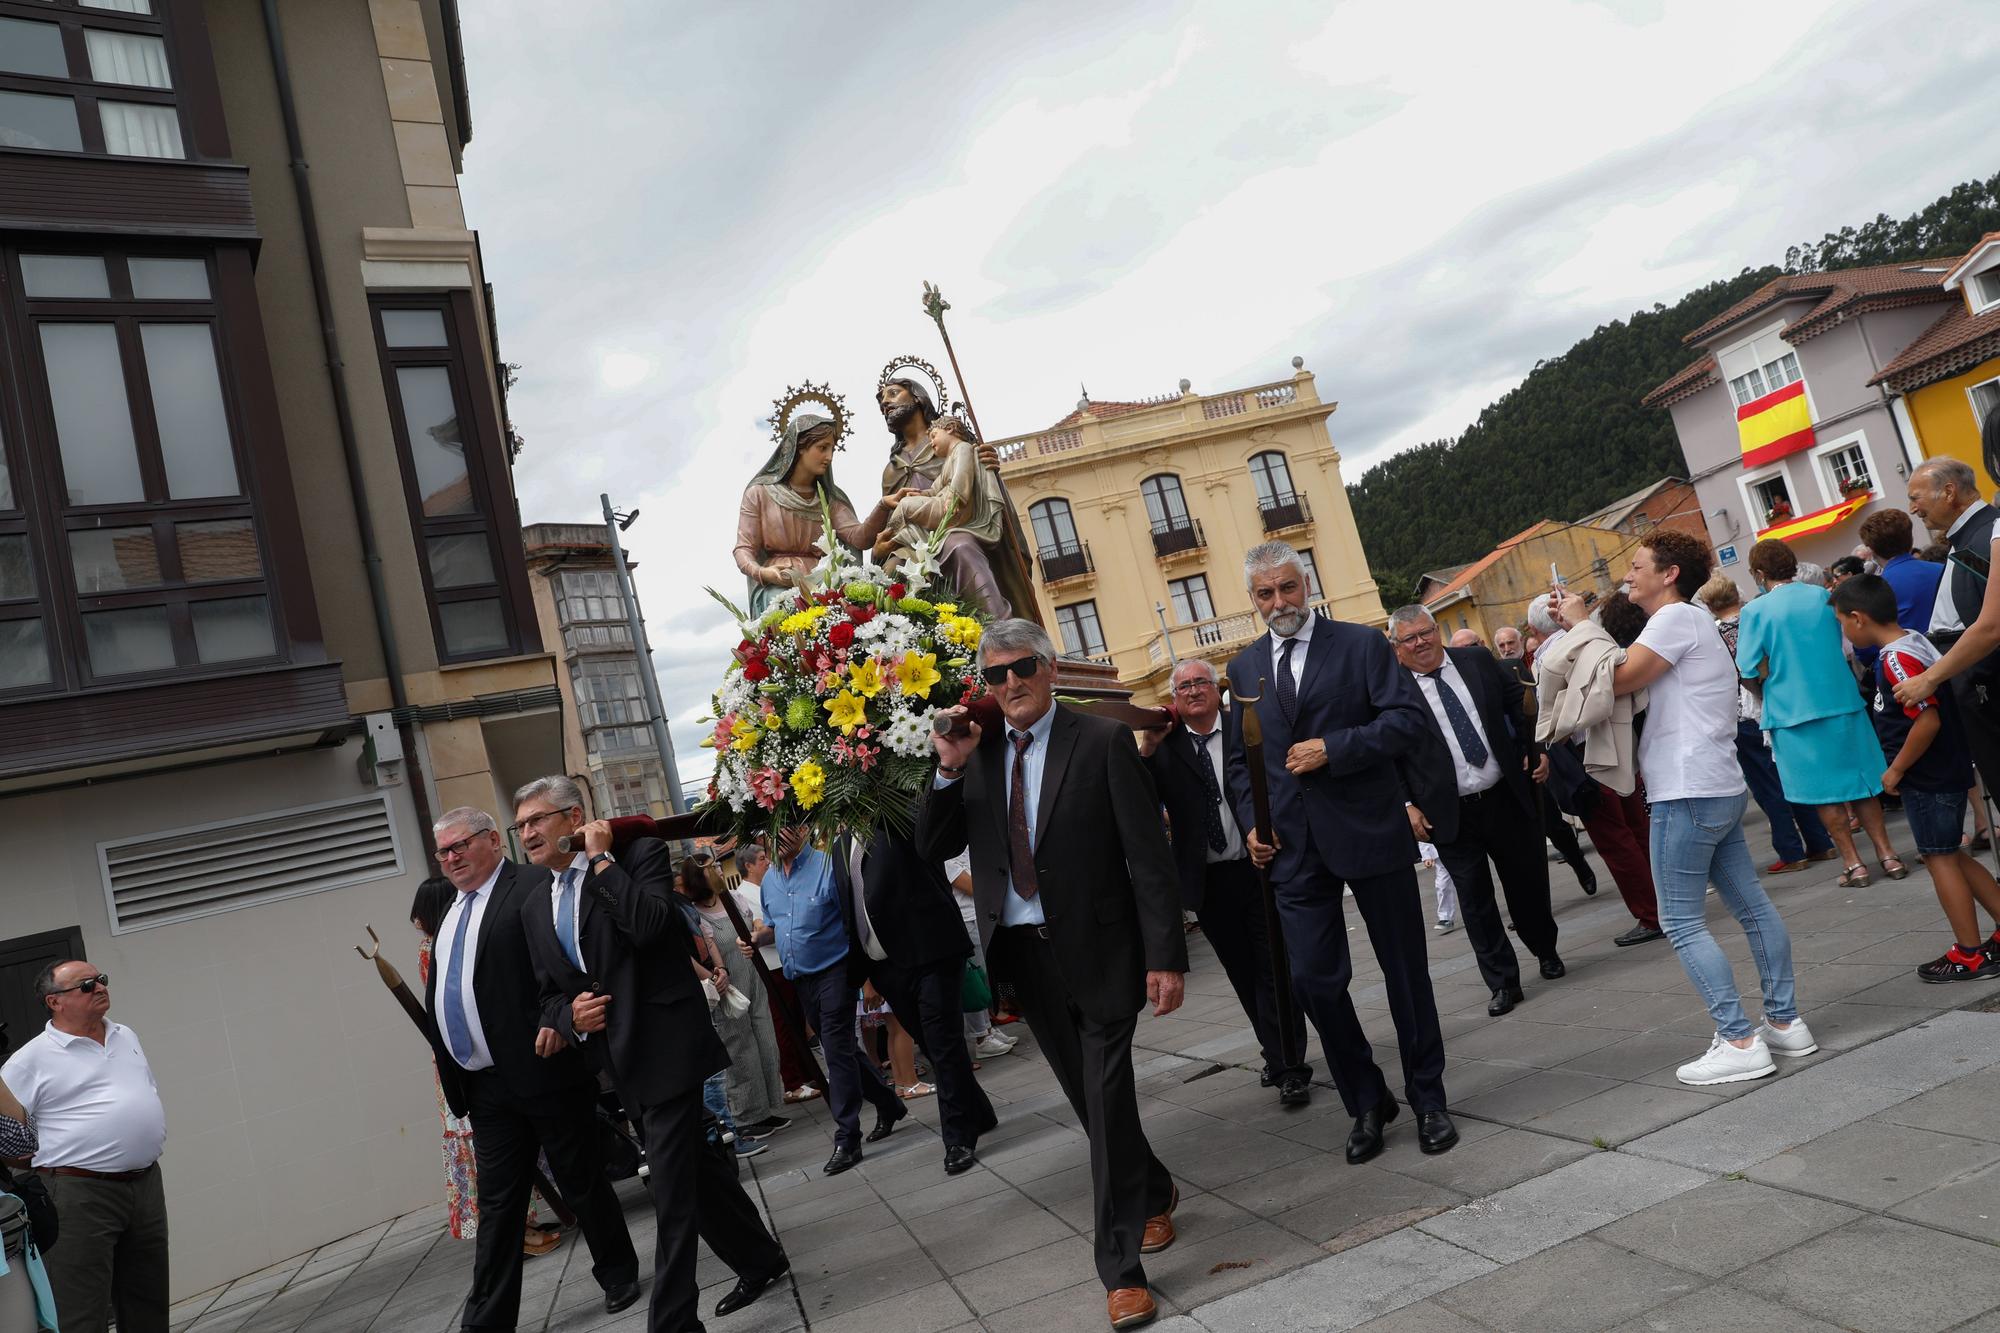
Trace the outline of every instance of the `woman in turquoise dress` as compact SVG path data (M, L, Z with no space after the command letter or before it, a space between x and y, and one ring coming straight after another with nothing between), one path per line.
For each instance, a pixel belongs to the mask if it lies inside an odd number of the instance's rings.
M1825 588L1794 581L1799 565L1791 548L1779 539L1762 539L1751 550L1748 564L1764 593L1742 608L1736 656L1739 670L1752 690L1762 690L1764 717L1785 798L1815 808L1843 857L1842 887L1866 887L1871 881L1846 820L1849 806L1857 813L1884 873L1895 880L1907 877L1908 869L1892 849L1878 798L1883 757L1856 680L1844 657L1842 636Z

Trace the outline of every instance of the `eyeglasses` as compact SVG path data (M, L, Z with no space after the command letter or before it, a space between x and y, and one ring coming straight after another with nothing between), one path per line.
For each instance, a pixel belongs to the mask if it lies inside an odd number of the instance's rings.
M496 831L490 830L483 830L451 843L438 847L434 858L441 863L466 854L470 844L480 837Z
M1416 631L1395 640L1398 647L1411 647L1436 637L1437 633L1436 627Z
M109 977L104 973L99 973L72 986L51 990L48 994L60 994L76 991L87 995L95 993L98 989L108 987Z
M986 684L998 686L1004 683L1010 671L1019 678L1025 680L1034 677L1042 665L1038 656L1030 655L1010 662L991 665L982 668L980 673Z
M1211 688L1216 683L1205 678L1196 678L1174 685L1174 692L1178 694L1190 694L1198 692L1205 688Z
M539 827L544 821L567 812L559 809L532 814L508 826L508 832L517 836L530 829Z

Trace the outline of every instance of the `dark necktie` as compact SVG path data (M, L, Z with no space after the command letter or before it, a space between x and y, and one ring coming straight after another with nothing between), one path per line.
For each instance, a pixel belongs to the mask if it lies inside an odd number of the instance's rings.
M1010 733L1016 752L1013 763L1008 818L1010 862L1014 892L1023 899L1033 898L1038 893L1038 883L1028 826L1025 763L1025 752L1034 740L1033 733L1014 731Z
M1206 836L1209 849L1219 853L1227 848L1227 837L1221 819L1221 792L1210 757L1209 744L1220 736L1219 728L1205 735L1195 735L1199 766L1209 800L1206 810Z
M1441 668L1425 674L1433 683L1467 764L1474 769L1483 768L1488 761L1489 752L1461 698L1443 677Z
M1297 639L1287 638L1283 643L1278 660L1275 683L1279 705L1285 720L1289 723L1295 719L1297 699L1295 682L1292 668L1293 654L1297 646Z

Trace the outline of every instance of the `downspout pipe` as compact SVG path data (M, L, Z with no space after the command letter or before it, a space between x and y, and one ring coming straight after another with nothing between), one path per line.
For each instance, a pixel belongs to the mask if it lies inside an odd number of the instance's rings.
M306 255L334 405L336 425L361 548L373 615L389 686L396 728L403 747L411 794L424 839L432 837L432 817L422 762L407 716L409 705L398 645L391 616L376 529L365 489L362 465L311 188L309 166L304 153L292 83L276 0L262 0L262 10Z

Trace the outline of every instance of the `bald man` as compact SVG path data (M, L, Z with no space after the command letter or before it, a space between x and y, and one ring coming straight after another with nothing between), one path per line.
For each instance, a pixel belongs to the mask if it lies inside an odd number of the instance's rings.
M1449 647L1459 649L1478 647L1485 647L1484 642L1478 633L1468 628L1462 628L1454 633L1449 639Z

